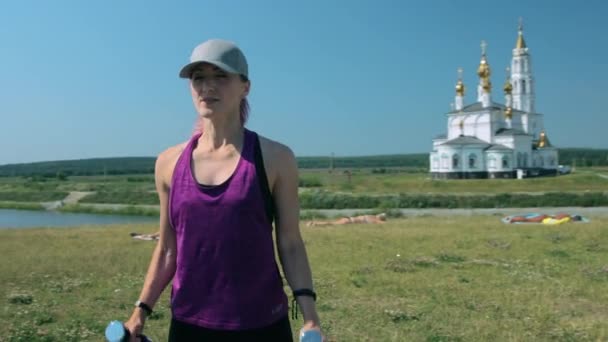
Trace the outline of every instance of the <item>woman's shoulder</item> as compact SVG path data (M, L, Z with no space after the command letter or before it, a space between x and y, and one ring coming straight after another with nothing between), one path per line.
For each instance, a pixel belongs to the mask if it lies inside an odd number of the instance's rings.
M161 162L167 161L173 159L177 157L179 157L186 146L188 142L187 141L170 147L166 149L158 155L157 160Z
M258 134L261 149L265 160L269 159L275 162L282 162L287 161L291 159L295 159L294 154L290 147L282 143Z
M187 141L182 143L172 146L166 149L157 156L155 168L155 172L159 175L166 176L162 178L170 179L172 172L179 157L182 153L188 142Z

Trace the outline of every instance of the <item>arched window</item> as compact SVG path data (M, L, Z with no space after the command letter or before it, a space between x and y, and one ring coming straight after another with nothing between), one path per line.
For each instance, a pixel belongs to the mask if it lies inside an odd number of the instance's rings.
M521 93L525 93L526 91L526 84L525 80L522 80L521 89Z
M472 169L476 168L477 167L476 162L477 157L476 154L472 153L469 156L469 168Z
M496 158L492 155L488 157L488 167L491 169L495 169L496 167Z
M449 166L449 156L445 153L441 155L441 168L443 169L447 169Z
M458 154L454 154L452 157L452 169L457 169L459 166L459 158Z
M503 156L502 159L502 168L505 169L509 168L509 160L508 156Z

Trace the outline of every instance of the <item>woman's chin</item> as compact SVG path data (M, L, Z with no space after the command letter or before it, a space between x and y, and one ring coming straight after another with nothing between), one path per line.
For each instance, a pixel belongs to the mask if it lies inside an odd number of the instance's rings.
M211 118L216 115L213 114L215 114L213 110L209 108L199 108L198 112L200 117L207 118Z

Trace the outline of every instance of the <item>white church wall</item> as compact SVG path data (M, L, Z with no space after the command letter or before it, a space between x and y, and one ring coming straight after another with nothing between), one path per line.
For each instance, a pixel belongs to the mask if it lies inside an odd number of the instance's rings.
M512 136L495 136L492 142L494 144L499 144L513 149L514 147L514 140Z
M514 136L514 144L515 168L521 168L532 167L532 159L531 161L532 153L532 137L525 135Z
M470 147L463 146L461 147L445 147L437 151L439 158L439 168L437 172L474 172L485 171L485 158L480 148L476 147ZM471 158L473 159L473 163L471 163Z
M526 113L525 113L521 115L521 118L522 130L527 133L530 131L528 131L529 127L529 115Z
M448 119L448 128L447 139L449 140L454 139L462 135L468 136L472 136L485 141L490 141L493 133L493 126L489 111L486 113L477 113L462 115L451 115ZM462 123L462 130L461 127L461 121Z
M492 131L492 124L491 115L488 111L487 113L482 113L470 115L468 119L465 123L465 135L474 136L481 140L489 142L491 141Z
M438 172L440 167L439 162L439 156L437 152L431 152L429 158L429 163L431 171L432 172Z
M511 128L517 130L524 130L522 121L522 117L521 114L519 115L513 115L512 119L511 120Z
M485 159L482 152L481 148L463 148L461 154L462 152L462 159L463 163L462 166L462 170L466 172L475 172L486 171L485 163Z
M542 167L545 169L556 169L559 163L557 149L551 148L543 148L538 150L537 150L540 157L541 157L543 165Z
M509 151L500 152L498 151L487 152L486 155L487 165L488 171L492 172L513 171L513 153Z
M460 122L462 119L462 117L457 115L451 115L448 117L447 136L447 140L450 140L458 137L461 133L459 126Z

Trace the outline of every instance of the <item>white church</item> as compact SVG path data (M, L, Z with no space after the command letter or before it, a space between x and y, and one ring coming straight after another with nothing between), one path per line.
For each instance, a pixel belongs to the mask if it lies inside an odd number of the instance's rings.
M490 76L491 72L486 53L486 44L482 41L482 52L480 64L477 71L479 82L477 89L477 102L468 105L464 104L465 87L462 80L462 69L459 69L459 78L456 85L456 93L453 110L447 113L447 134L443 134L433 139L433 149L430 155L430 171L432 178L439 179L484 178L516 178L550 175L556 175L558 166L558 151L550 143L543 124L543 114L536 112L535 105L534 79L532 75L531 58L523 36L523 28L520 22L517 40L512 53L511 67L507 69L507 78L503 88L505 96L505 105L492 101Z

